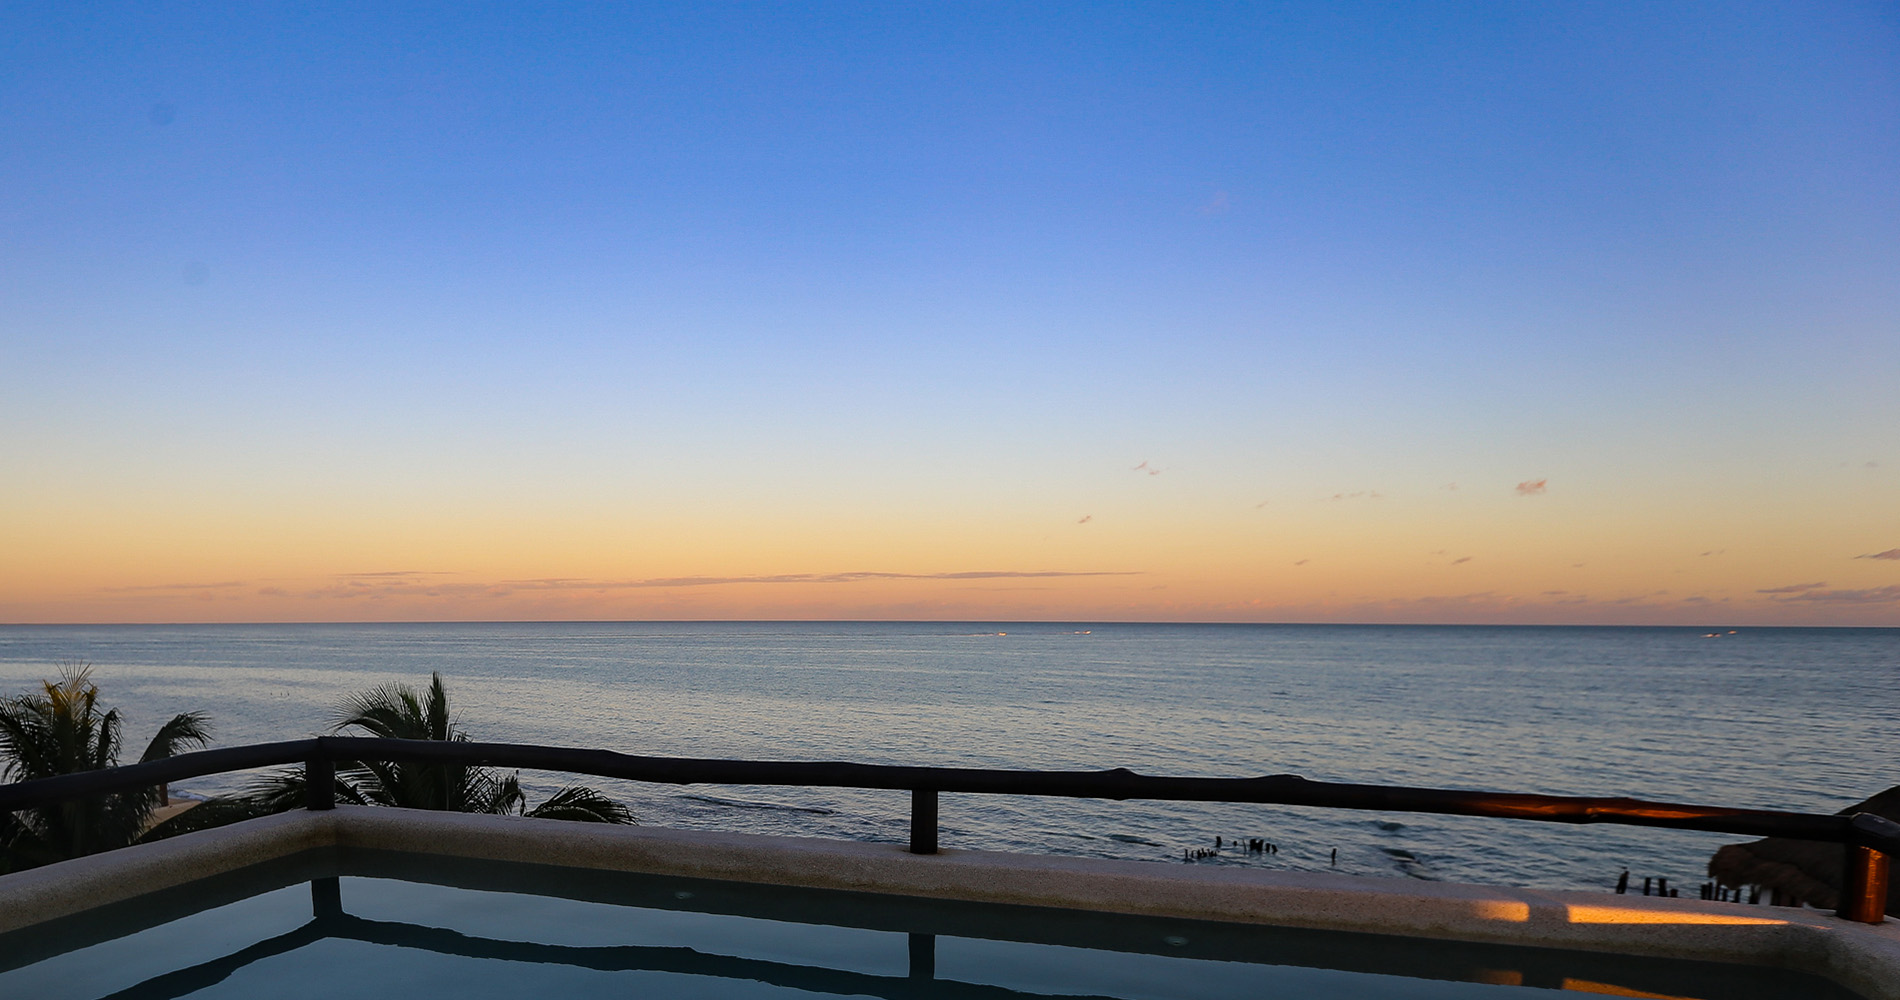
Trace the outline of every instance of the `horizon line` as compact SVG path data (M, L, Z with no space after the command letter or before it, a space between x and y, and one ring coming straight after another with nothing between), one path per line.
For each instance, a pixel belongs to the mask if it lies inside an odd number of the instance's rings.
M103 622L0 622L0 628L272 626L458 625L619 624L772 624L785 625L926 624L1088 625L1092 626L1147 625L1290 627L1494 628L1566 628L1589 629L1624 628L1663 629L1816 629L1900 631L1900 625L1786 624L1602 623L1550 622L1311 621L1158 620L1144 619L883 618L652 618L605 619L595 618L497 619L412 619L338 620Z

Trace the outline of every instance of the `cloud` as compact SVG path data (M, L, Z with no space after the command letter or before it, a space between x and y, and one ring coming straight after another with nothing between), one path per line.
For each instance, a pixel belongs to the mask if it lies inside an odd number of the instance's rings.
M1516 600L1491 591L1454 595L1427 595L1403 601L1394 601L1388 603L1424 606L1467 605L1477 603L1488 603L1492 602L1511 603Z
M256 595L270 597L287 597L291 596L289 591L280 587L271 586L259 588L256 592Z
M1547 479L1540 479L1536 480L1529 480L1518 483L1515 488L1516 492L1522 496L1531 496L1545 494L1547 490Z
M1699 553L1699 557L1706 557L1724 554L1726 550L1722 549L1723 550L1710 550Z
M1151 466L1149 460L1143 460L1141 463L1131 469L1131 471L1145 471L1150 476L1158 476L1164 471L1159 468Z
M1466 556L1453 560L1452 565L1459 565L1471 561L1472 557Z
M1860 555L1854 558L1858 559L1889 560L1900 560L1900 548L1895 548L1880 552Z
M337 579L384 579L417 578L432 576L453 575L437 571L375 571L373 572L359 572L335 574Z
M1229 193L1225 190L1215 190L1209 200L1199 209L1201 215L1211 215L1224 213L1230 209L1231 205Z
M879 580L934 580L957 581L1003 579L1038 579L1142 575L1142 571L1034 571L982 570L933 573L905 573L874 571L857 571L823 574L806 573L739 576L694 576L620 580L597 580L581 578L547 578L502 581L501 585L518 589L562 590L575 589L640 589L719 586L749 584L840 584Z
M1816 589L1804 589L1785 598L1775 598L1780 601L1820 602L1842 604L1871 604L1900 603L1900 585L1891 585L1878 588L1834 590Z
M1440 489L1451 491L1455 491L1459 490L1459 484L1455 482L1450 482L1443 485Z
M1824 582L1813 582L1757 590L1756 593L1767 594L1792 594L1823 589L1828 585Z
M1269 505L1269 501L1263 500L1258 503L1254 505L1254 509L1260 509Z
M1092 515L1085 515L1076 522L1078 524L1088 524L1092 519Z
M244 587L244 581L222 581L210 583L174 583L101 588L101 592L109 593L165 592L176 591L200 591Z
M1323 502L1334 502L1360 498L1373 499L1383 499L1383 494L1375 491L1357 491L1350 493L1337 493L1328 497L1321 498Z
M1307 559L1301 559L1294 562L1293 565L1298 566L1302 566L1307 564L1311 560Z

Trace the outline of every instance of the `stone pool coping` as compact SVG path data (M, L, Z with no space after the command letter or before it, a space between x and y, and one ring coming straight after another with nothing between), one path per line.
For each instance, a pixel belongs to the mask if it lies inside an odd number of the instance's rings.
M1341 875L954 850L928 856L911 855L900 845L596 824L343 805L327 813L300 810L0 877L0 933L316 848L338 846L906 896L1028 905L1782 967L1821 975L1874 1000L1900 1000L1900 920L1874 926L1843 921L1823 911L1696 900L1498 887Z

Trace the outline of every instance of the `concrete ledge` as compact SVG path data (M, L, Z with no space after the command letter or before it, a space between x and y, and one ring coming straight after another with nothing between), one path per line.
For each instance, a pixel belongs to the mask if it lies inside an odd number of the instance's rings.
M336 844L336 823L330 815L301 810L0 876L0 933L14 930L312 849Z
M327 814L299 811L0 877L0 931L10 930L318 847L336 846L932 898L1016 904L1782 967L1822 975L1873 1000L1900 1000L1900 922L1860 926L1814 910L1576 892L1561 892L1316 874L967 851L917 857L897 845L532 820L520 818L342 806Z

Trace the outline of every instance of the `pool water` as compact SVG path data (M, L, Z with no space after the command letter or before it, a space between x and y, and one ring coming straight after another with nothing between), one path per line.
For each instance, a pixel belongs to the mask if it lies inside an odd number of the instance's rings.
M954 902L345 849L314 851L0 936L0 996L37 998L363 998L682 997L761 998L817 995L998 1000L1074 997L1182 1000L1222 997L1506 998L1575 990L1610 995L1738 1000L1852 1000L1856 995L1817 978L1780 970L1196 921Z

